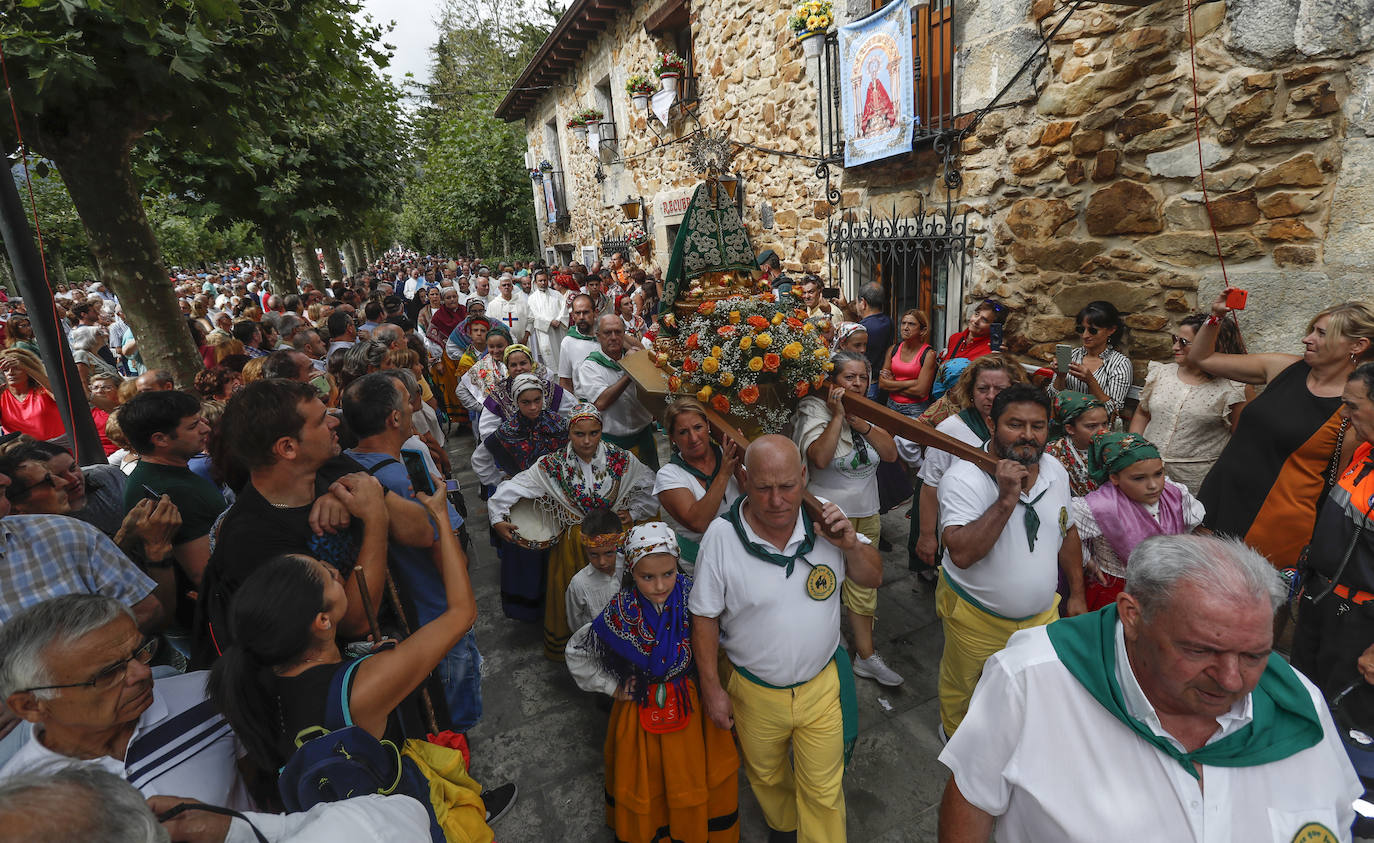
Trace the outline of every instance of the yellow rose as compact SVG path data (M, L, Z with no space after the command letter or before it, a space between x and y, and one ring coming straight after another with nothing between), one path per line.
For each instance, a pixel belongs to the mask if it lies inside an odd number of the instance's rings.
M774 314L771 319L771 323L776 326L782 323L784 316L780 312Z
M762 358L758 357L752 357L748 363L748 368L754 372L758 372L762 370L763 366Z
M833 363L827 360L823 365L824 371L829 372L833 371L834 367Z
M703 402L708 401L712 394L712 390L710 386L704 386L696 393L697 399Z
M795 360L799 358L803 349L802 343L797 342L793 342L784 347L782 351L782 356L787 359L791 360Z
M815 324L808 321L809 322L804 323L802 329L801 329L803 333L812 333L817 330Z
M711 347L710 356L714 357L718 359L723 355L723 349L719 345Z
M772 339L769 333L764 332L759 334L755 339L755 343L761 348L768 348L771 344Z
M741 320L741 313L737 310L729 311L728 318L729 324L739 324Z
M709 374L715 374L719 369L719 361L714 357L707 357L703 359L701 366L703 371Z
M748 336L740 338L739 347L742 350L748 350L751 348L753 340Z
M828 349L824 348L818 348L812 353L817 360L827 360L830 353Z
M729 387L734 383L735 377L731 372L727 371L721 373L719 378L720 384L724 387Z

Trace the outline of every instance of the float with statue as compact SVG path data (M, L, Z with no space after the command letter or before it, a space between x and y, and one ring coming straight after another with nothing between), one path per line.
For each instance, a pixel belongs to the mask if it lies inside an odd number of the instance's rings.
M650 352L628 354L620 362L638 384L641 400L656 417L673 397L694 395L709 409L708 417L719 436L735 439L742 447L758 434L782 432L788 425L801 398L824 386L832 354L816 327L808 321L798 293L776 294L759 275L755 254L732 193L718 176L726 171L734 147L727 135L703 132L689 144L689 162L706 175L693 194L676 237L664 281L659 333ZM915 442L949 452L990 469L995 462L990 455L865 398L846 393L844 404L849 413Z

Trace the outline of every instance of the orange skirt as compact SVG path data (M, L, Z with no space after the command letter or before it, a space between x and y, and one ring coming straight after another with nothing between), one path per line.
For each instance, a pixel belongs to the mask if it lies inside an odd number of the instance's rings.
M738 780L739 758L732 734L715 726L704 711L694 681L687 681L687 695L691 709L689 725L679 731L661 734L648 732L641 726L638 703L616 699L611 712L605 746L607 822L613 829L618 843L649 843L669 839L683 843L736 843L739 839L738 806Z

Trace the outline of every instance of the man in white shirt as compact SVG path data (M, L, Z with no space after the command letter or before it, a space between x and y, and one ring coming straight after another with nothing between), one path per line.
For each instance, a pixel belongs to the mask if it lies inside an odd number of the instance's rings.
M565 297L560 293L550 289L548 271L541 269L534 272L533 279L534 289L527 301L533 325L531 340L537 354L553 372L558 370L559 350L566 328Z
M693 620L693 642L703 708L720 729L736 728L746 772L774 839L794 839L802 843L843 843L847 836L842 774L856 733L852 670L840 636L840 587L845 578L874 589L882 584L882 559L833 503L824 503L819 524L802 507L806 483L800 453L791 439L767 434L754 441L745 453L745 493L724 517L714 520L701 540L690 603ZM717 672L718 650L723 646L734 671L723 679Z
M1153 537L1141 543L1130 557L1124 594L1103 610L1014 634L1007 647L988 661L964 723L939 757L952 772L940 809L940 843L990 839L1005 843L1052 840L1079 843L1094 841L1348 841L1354 814L1352 803L1363 792L1320 692L1272 650L1273 613L1286 591L1268 560L1239 541L1184 534Z
M1062 570L1070 588L1064 616L1078 615L1085 610L1081 542L1069 515L1070 494L1068 476L1056 458L1044 453L1051 411L1048 397L1041 390L1021 383L1000 392L991 407L992 435L987 447L999 460L993 476L974 464L961 461L942 476L938 493L941 535L946 549L936 594L936 610L943 623L944 642L938 682L942 735L952 736L962 720L985 662L1017 630L1048 624L1059 617L1058 572Z
M114 599L98 595L72 594L39 603L12 617L0 631L0 694L13 712L34 726L32 738L0 770L0 780L33 772L52 764L74 763L94 765L125 778L145 795L182 794L214 804L242 810L252 806L236 765L243 752L231 728L206 695L204 671L153 680L149 666L158 639L143 636L128 609Z
M525 299L514 294L514 278L508 275L499 280L499 294L488 302L487 315L494 323L499 322L507 328L515 343L526 344L530 327L530 311Z
M620 361L630 350L626 348L624 322L619 316L607 315L599 319L596 332L599 348L590 352L577 369L577 397L594 404L601 413L603 420L602 436L604 440L630 451L652 470L657 471L660 465L653 430L654 418L640 401L637 386L629 373L620 365Z
M577 294L572 300L570 311L571 325L560 343L558 372L559 382L563 389L576 394L579 367L589 354L599 347L594 333L595 319L592 298L584 294Z

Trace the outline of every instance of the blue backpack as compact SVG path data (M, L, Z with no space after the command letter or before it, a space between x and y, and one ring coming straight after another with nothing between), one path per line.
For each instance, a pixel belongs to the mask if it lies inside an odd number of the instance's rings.
M435 843L443 843L445 838L437 823L429 798L429 783L417 767L402 757L399 748L391 741L378 739L352 721L349 700L354 671L368 656L362 656L337 671L332 679L326 704L325 724L302 729L295 738L296 751L279 771L278 789L287 812L302 812L322 802L333 802L367 794L389 795L398 793L413 797L426 807L431 819L431 834Z

